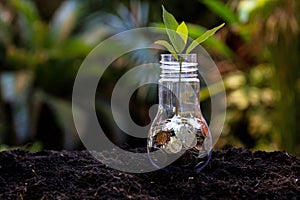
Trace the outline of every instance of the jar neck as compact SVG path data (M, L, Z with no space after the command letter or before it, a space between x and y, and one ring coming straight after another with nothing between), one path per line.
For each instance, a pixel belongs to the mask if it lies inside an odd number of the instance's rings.
M170 117L175 115L187 113L189 114L198 113L200 110L199 100L199 96L200 86L198 76L198 71L196 54L192 54L182 55L182 62L177 61L172 54L163 54L161 61L161 78L159 82L159 103L162 109Z
M161 74L160 76L161 78L172 79L177 79L181 78L183 79L194 78L198 78L198 69L197 64L198 66L196 54L188 54L176 55L178 56L178 60L171 54L162 54L161 57L161 62L160 60L161 66L160 65L161 70Z

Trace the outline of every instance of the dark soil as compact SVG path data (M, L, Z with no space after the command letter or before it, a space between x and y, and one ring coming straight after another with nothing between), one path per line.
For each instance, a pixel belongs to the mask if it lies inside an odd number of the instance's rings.
M141 174L130 174L111 169L98 162L86 151L44 151L33 153L20 150L0 152L0 199L300 199L300 158L291 156L284 152L272 152L268 153L260 151L253 152L245 149L230 149L222 151L213 152L211 160L207 167L200 173L172 173L162 170Z

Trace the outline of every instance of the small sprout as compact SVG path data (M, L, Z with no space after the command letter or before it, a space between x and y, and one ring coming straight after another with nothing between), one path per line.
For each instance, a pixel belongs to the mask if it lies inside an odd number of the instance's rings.
M187 26L184 21L181 23L179 25L174 16L170 13L162 6L163 14L163 21L165 25L167 34L171 43L171 44L167 41L163 40L159 40L154 43L164 46L176 59L177 60L179 60L177 54L189 54L192 50L212 36L220 29L226 24L224 23L214 28L207 31L196 39L197 40L192 41L190 45L186 48L187 43L188 39L188 30Z
M202 35L195 40L191 42L191 43L186 49L188 38L188 29L185 23L186 22L183 22L179 24L176 20L174 16L170 13L162 6L163 14L163 22L164 22L167 34L171 43L167 41L163 40L159 40L154 43L157 44L164 46L174 57L179 63L180 64L179 81L179 86L180 88L181 80L182 64L183 60L181 55L184 54L188 54L201 43L205 41L210 37L216 33L216 31L217 31L225 25L225 23L224 23L219 26L207 31ZM177 99L176 103L175 112L177 116L178 114L178 101ZM180 90L178 90L178 100L180 97ZM179 58L178 56L179 53Z

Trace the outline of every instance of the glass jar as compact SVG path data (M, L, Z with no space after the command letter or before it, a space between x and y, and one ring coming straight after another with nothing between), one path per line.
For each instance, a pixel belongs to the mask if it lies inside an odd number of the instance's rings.
M168 170L183 170L200 171L209 161L212 149L212 137L209 129L200 109L200 82L198 78L198 66L196 54L188 54L178 55L178 60L171 54L161 54L161 73L159 83L159 102L158 111L149 131L147 145L148 154L151 162L159 168L165 167ZM153 156L155 151L160 151L163 156L157 157Z

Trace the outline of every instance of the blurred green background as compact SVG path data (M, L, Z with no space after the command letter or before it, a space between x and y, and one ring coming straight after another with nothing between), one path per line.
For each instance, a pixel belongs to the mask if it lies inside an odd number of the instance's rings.
M19 147L30 150L51 149L79 149L83 148L77 135L72 117L71 99L73 83L78 69L86 56L99 42L117 33L133 28L149 26L162 27L161 10L162 3L180 21L184 20L188 25L192 37L195 37L207 30L226 21L226 26L202 45L209 52L221 72L227 92L227 114L224 129L215 149L227 148L233 146L267 151L284 150L295 155L300 155L300 105L300 69L300 45L299 41L300 31L300 0L190 0L186 1L166 0L123 1L109 0L0 0L0 150ZM100 122L111 139L120 145L129 145L142 146L147 144L142 140L124 137L114 123L110 110L110 98L114 83L135 63L143 59L141 52L118 60L105 73L101 80L101 88L96 97L96 108ZM131 115L138 124L149 124L148 108L157 101L156 86L141 87L132 97ZM210 98L203 97L202 108L204 112Z

